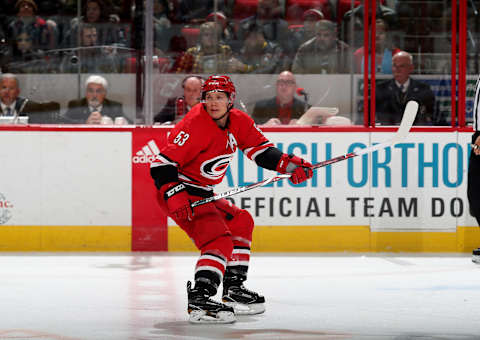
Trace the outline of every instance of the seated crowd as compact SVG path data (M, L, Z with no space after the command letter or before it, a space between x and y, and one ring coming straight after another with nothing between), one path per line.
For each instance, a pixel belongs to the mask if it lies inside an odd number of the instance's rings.
M312 2L312 8L301 8L299 4L291 1L258 0L254 9L242 13L241 1L153 0L153 54L163 61L162 72L192 74L278 74L276 104L281 105L275 109L279 115L265 121L265 103L257 103L251 115L260 117L257 123L284 122L297 119L298 107L303 107L303 114L308 108L308 102L300 105L290 98L289 102L294 109L284 110L278 92L284 87L282 77L289 75L295 85L294 74L360 74L371 68L370 59L366 60L363 44L363 1L355 1L355 8L346 10L343 0L325 0ZM19 0L2 3L0 10L0 69L2 73L23 74L53 73L64 74L91 74L142 72L142 58L145 48L144 9L135 8L138 2L130 0L87 0L82 3L81 13L77 13L77 3L34 0ZM409 73L416 73L414 51L399 48L401 31L396 9L388 7L385 1L377 0L375 31L375 70L377 74L391 75L396 80L394 61L396 55L402 52L407 54L412 66ZM73 114L69 103L67 113L61 116L62 122L88 123L100 120ZM425 124L437 124L430 100L424 106L431 118L422 122ZM378 98L392 88L378 84ZM414 83L413 79L406 82L405 92ZM164 120L154 120L158 122L175 121L175 117ZM113 114L112 119L124 114ZM383 108L376 110L381 116ZM108 87L103 82L105 92Z

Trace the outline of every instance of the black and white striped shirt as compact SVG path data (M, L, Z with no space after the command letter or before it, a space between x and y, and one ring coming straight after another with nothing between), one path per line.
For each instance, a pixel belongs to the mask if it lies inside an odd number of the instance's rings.
M480 131L480 74L477 80L475 91L474 103L473 112L473 127L474 131Z

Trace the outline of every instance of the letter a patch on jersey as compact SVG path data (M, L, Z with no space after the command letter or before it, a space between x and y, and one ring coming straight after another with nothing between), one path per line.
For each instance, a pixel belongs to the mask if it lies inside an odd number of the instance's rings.
M237 147L237 142L233 134L229 132L228 133L228 138L226 148L228 149L229 145L233 154L236 151Z

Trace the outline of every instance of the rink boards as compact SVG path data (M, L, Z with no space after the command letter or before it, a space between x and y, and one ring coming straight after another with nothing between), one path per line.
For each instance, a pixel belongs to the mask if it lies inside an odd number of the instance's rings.
M418 128L405 141L387 149L345 161L317 170L311 181L295 186L286 180L231 197L232 202L250 212L256 223L252 248L256 251L297 251L304 252L327 251L388 251L465 252L479 246L480 235L474 219L470 216L466 196L468 156L470 151L471 132L448 129ZM152 250L186 251L195 250L190 240L172 221L161 214L156 206L155 190L149 175L149 161L165 141L169 128L126 127L122 128L37 127L0 127L0 159L1 163L0 190L0 250L71 251L105 251ZM316 127L312 128L264 128L266 136L285 152L297 154L315 163L384 141L391 137L395 129L370 130L362 128L349 129ZM264 179L275 174L257 167L239 151L227 173L225 179L216 191L221 192Z

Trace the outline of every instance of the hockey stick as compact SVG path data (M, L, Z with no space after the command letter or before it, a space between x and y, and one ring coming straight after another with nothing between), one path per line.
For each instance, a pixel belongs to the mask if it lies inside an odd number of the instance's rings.
M400 126L393 137L385 142L377 144L373 146L339 156L313 165L313 169L324 167L328 165L352 158L361 155L367 154L393 145L403 140L407 136L414 121L418 110L418 103L414 101L409 101L406 106ZM246 186L234 188L228 191L200 200L196 201L191 204L192 208L214 201L253 189L259 187L282 180L291 176L290 174L280 174Z

